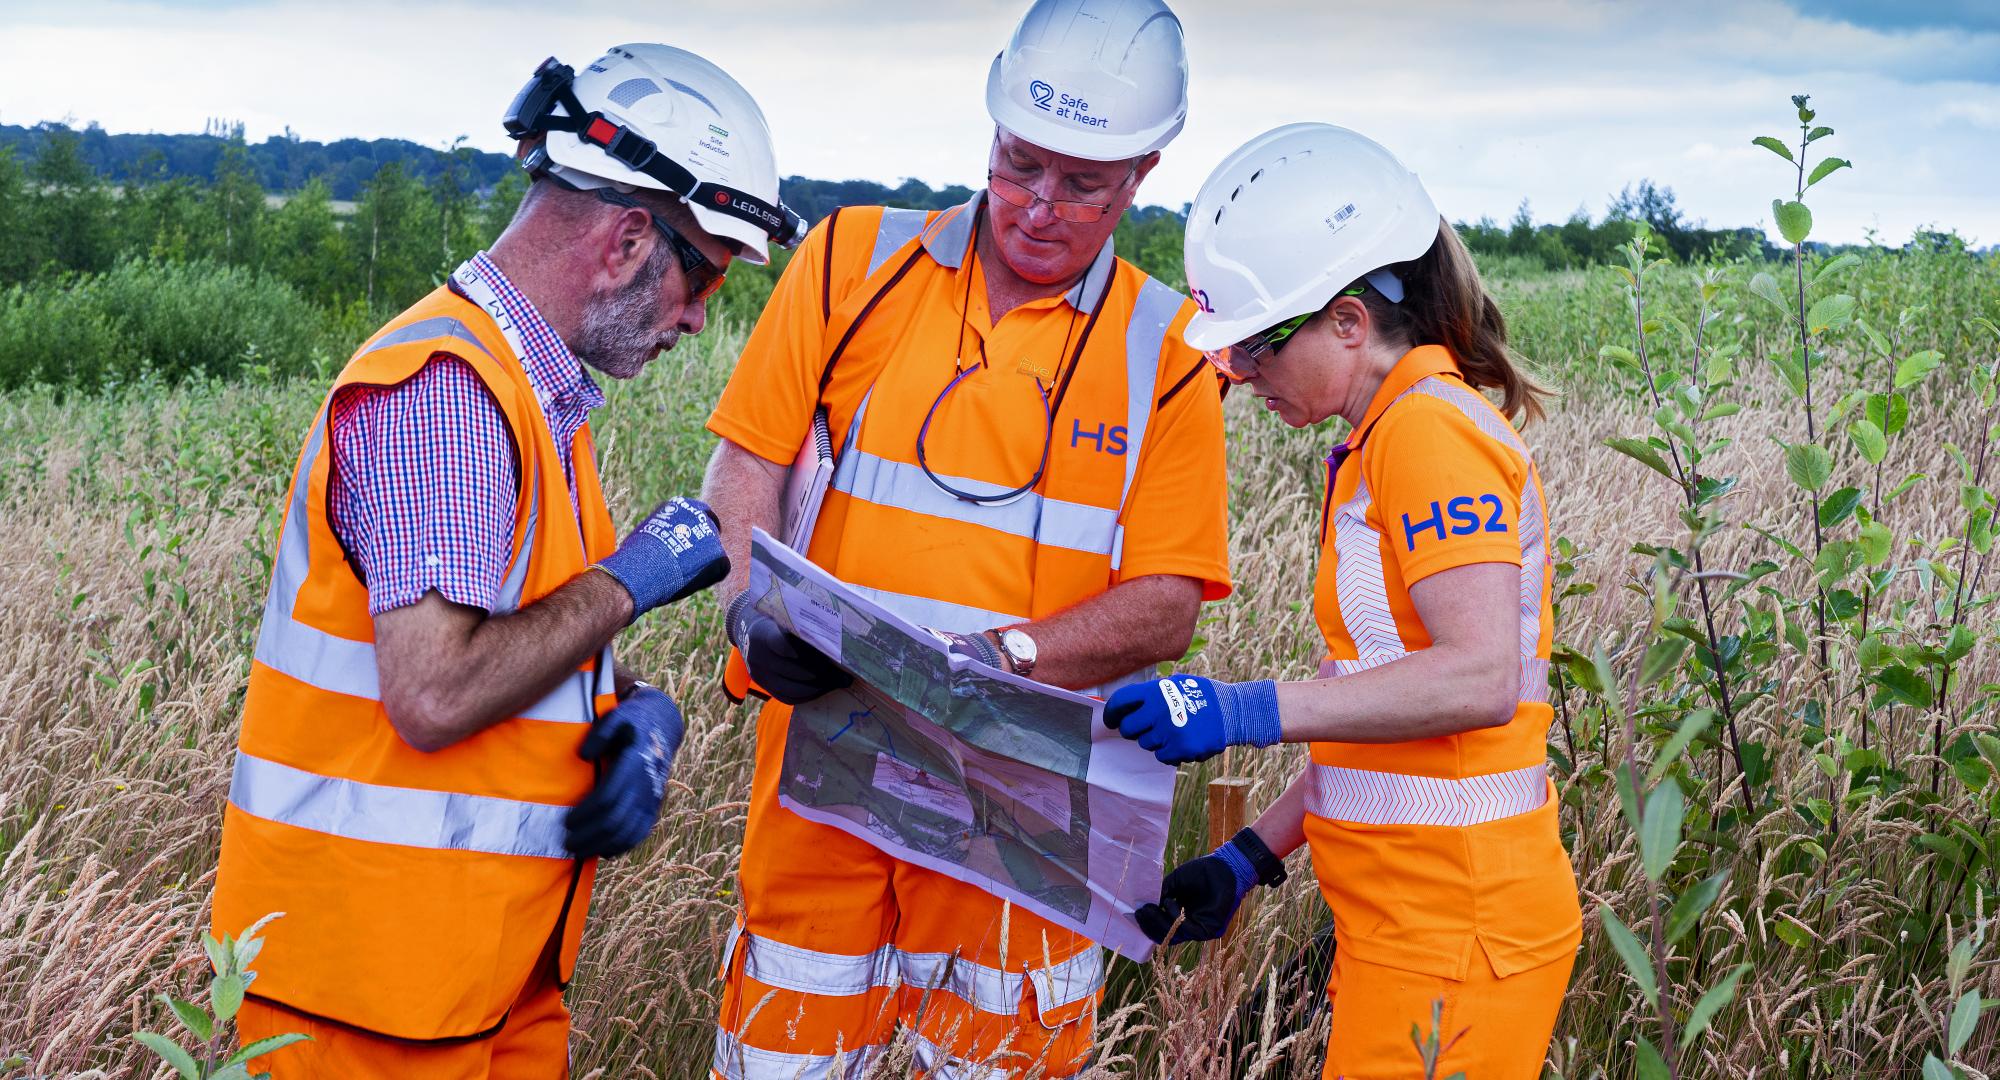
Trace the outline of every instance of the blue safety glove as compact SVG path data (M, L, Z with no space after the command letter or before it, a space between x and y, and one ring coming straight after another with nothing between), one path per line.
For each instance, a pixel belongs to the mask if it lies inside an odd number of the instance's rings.
M1246 894L1257 884L1274 886L1286 880L1285 867L1255 832L1247 827L1212 852L1183 864L1165 876L1160 902L1141 906L1133 915L1142 931L1156 943L1172 944L1221 938Z
M685 733L681 712L668 694L643 682L634 687L615 708L595 720L578 751L580 758L600 763L598 780L590 792L565 817L565 846L578 857L610 857L624 854L643 842L656 823L662 806L666 778Z
M1102 715L1105 723L1170 765L1203 760L1233 745L1268 746L1278 741L1281 734L1275 682L1267 680L1234 684L1178 673L1172 676L1120 688L1108 699Z
M677 497L660 504L613 553L595 565L623 585L633 599L633 620L654 608L684 598L725 579L731 564L723 549L718 524L713 511L699 501Z
M852 684L853 676L820 650L785 629L774 619L755 608L747 591L732 601L726 616L726 632L731 642L741 651L751 678L774 698L787 705L799 705Z

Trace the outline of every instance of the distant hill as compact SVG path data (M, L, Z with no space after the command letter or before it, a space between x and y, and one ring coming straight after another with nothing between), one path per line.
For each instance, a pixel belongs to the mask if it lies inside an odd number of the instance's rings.
M439 174L448 151L401 139L344 139L326 143L279 135L257 143L242 143L262 188L273 194L294 192L316 177L327 184L335 200L357 200L368 182L383 165L398 161L415 179L428 182ZM0 151L11 147L18 161L32 160L50 131L74 131L82 158L100 174L114 181L184 177L210 181L223 148L240 139L241 125L215 125L204 134L111 134L94 124L78 129L48 123L28 127L0 124ZM910 178L893 187L868 180L821 180L791 175L782 181L783 200L811 221L818 221L840 205L888 205L936 210L965 201L972 190L956 184L937 189ZM491 188L515 165L508 155L462 148L457 151L479 190ZM1145 219L1172 212L1157 206L1141 208L1135 216Z

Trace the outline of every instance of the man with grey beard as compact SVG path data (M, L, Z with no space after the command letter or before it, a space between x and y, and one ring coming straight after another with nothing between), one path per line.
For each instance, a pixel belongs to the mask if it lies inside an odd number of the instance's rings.
M533 184L503 236L362 345L341 373L306 438L288 498L247 693L213 901L216 932L236 932L271 910L283 911L237 1023L244 1045L297 1030L313 1038L254 1066L288 1076L566 1076L569 1017L564 1002L598 860L631 851L654 829L684 725L671 697L615 668L608 643L635 618L717 583L729 569L712 513L693 499L668 499L619 542L598 478L588 414L605 400L591 373L626 380L707 321L706 305L733 259L765 263L768 243L795 244L805 225L780 204L768 126L748 92L706 59L662 45L616 46L580 74L552 59L536 70L504 118Z

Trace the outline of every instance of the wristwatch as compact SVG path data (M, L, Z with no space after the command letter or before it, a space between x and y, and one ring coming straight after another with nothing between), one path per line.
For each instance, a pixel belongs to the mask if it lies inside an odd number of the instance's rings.
M1031 636L1018 627L1010 627L997 632L998 641L1014 673L1025 677L1031 675L1036 665L1038 655L1036 644Z

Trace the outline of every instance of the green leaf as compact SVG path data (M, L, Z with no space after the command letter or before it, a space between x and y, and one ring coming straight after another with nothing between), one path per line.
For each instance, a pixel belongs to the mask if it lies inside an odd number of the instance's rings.
M1668 945L1674 944L1695 928L1700 918L1719 896L1730 872L1725 870L1708 877L1682 893L1677 899L1669 915L1665 939Z
M1734 402L1718 402L1710 407L1701 416L1701 422L1707 422L1737 414L1742 411L1742 406Z
M1959 1080L1955 1071L1933 1055L1927 1053L1922 1064L1922 1074L1923 1080Z
M1942 354L1935 350L1926 350L1908 357L1899 363L1894 378L1894 387L1899 390L1905 389L1922 381L1940 366L1943 360Z
M1871 680L1883 689L1875 697L1875 705L1900 704L1920 709L1928 708L1932 702L1932 689L1929 681L1916 671L1899 664L1886 667L1872 675Z
M1646 440L1626 437L1606 439L1605 445L1643 464L1671 480L1675 478L1670 466L1664 457Z
M1627 348L1615 345L1600 346L1599 354L1600 358L1610 360L1637 374L1644 375L1644 369L1635 353Z
M1809 188L1840 168L1852 167L1852 162L1844 159L1830 157L1823 160L1815 166L1807 178L1806 185Z
M1900 393L1870 395L1865 414L1867 419L1881 429L1885 435L1893 437L1902 431L1907 424L1909 405L1907 397Z
M1851 440L1864 459L1870 464L1878 464L1886 457L1887 445L1886 438L1881 428L1871 421L1862 418L1849 425L1848 432Z
M1849 253L1839 256L1827 262L1816 271L1808 285L1816 286L1821 280L1859 264L1861 260L1857 254ZM1872 340L1879 340L1879 335L1874 334L1872 328L1865 328L1864 333L1869 335Z
M1971 629L1961 624L1953 626L1942 647L1942 658L1945 663L1955 663L1970 653L1976 642L1976 636Z
M1824 297L1813 303L1808 313L1808 331L1817 334L1832 328L1845 325L1851 321L1856 302L1853 296L1846 294L1832 294Z
M1775 277L1767 272L1759 272L1750 279L1748 287L1752 293L1764 299L1782 311L1789 311L1789 305L1781 294Z
M229 957L232 947L218 940L211 934L204 933L202 943L205 952L215 972L220 974L229 968Z
M168 1063L185 1080L200 1080L200 1070L191 1054L164 1036L150 1032L138 1032L133 1038L152 1051Z
M1671 1080L1672 1074L1668 1069L1660 1053L1644 1035L1636 1035L1635 1039L1637 1048L1636 1061L1639 1080Z
M225 1061L222 1066L243 1065L256 1058L301 1041L311 1041L311 1036L299 1033L287 1033L258 1040L243 1047Z
M1812 214L1806 205L1798 201L1773 200L1773 209L1777 224L1781 234L1787 242L1795 245L1802 244L1810 235L1812 223Z
M1893 537L1889 528L1878 521L1871 521L1860 529L1856 542L1865 564L1872 566L1880 566L1887 562L1892 553Z
M1657 882L1662 879L1679 848L1685 809L1684 798L1677 783L1669 779L1656 786L1647 799L1640 839L1642 866L1649 879Z
M240 974L233 973L216 978L211 985L212 1009L217 1023L227 1023L235 1016L242 1003L246 985L245 979Z
M192 1003L173 998L161 993L160 997L177 1017L183 1026L200 1040L206 1042L212 1038L213 1030L212 1022L207 1012Z
M1676 636L1663 636L1652 643L1647 649L1641 662L1640 686L1651 686L1673 670L1677 665L1688 644L1686 639Z
M1812 939L1808 933L1795 923L1781 920L1773 925L1773 933L1782 941L1795 948L1804 949L1811 945Z
M1699 709L1691 712L1683 719L1674 734L1657 754L1646 779L1647 784L1655 784L1682 754L1688 745L1704 731L1714 721L1715 713L1713 709Z
M1633 934L1609 907L1600 903L1599 915L1610 942L1650 1006L1657 1008L1658 994L1656 977L1647 951Z
M1826 126L1818 126L1811 129L1806 138L1807 143L1814 142L1824 137L1834 134L1834 129Z
M1968 989L1956 1002L1950 1019L1947 1044L1950 1054L1955 1057L1961 1052L1972 1035L1981 1015L1981 997L1977 989Z
M1818 521L1822 529L1831 529L1843 523L1852 516L1860 505L1862 496L1860 490L1852 486L1842 488L1827 496L1819 506L1817 512Z
M1806 387L1806 378L1803 365L1795 347L1789 351L1774 351L1766 355L1767 360L1778 372L1795 398L1804 396Z
M1787 161L1796 164L1796 159L1787 145L1775 137L1767 136L1759 136L1752 140L1753 144L1763 147L1778 155Z
M1698 1000L1690 1013L1679 1039L1679 1045L1684 1050L1690 1047L1707 1027L1716 1013L1732 1001L1739 981L1752 965L1742 962L1727 972L1707 991Z
M1824 486L1830 478L1833 467L1832 457L1825 449L1813 443L1800 443L1785 447L1785 464L1788 475L1797 486L1816 492Z

